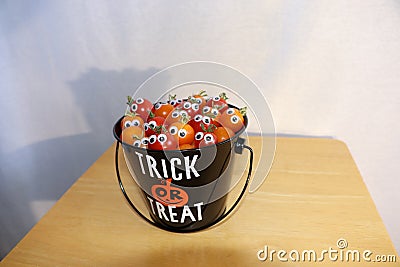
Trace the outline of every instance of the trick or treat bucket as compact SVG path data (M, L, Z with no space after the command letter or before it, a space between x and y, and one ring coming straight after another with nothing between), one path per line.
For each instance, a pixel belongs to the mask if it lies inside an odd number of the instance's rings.
M247 125L247 117L244 115L244 124L241 130L237 132L230 138L222 142L198 148L179 150L152 150L125 143L121 138L121 117L114 126L114 135L117 141L115 159L117 176L120 187L129 204L138 215L151 224L162 229L175 232L192 232L202 230L220 222L235 210L243 196L249 183L253 162L253 150L245 144L245 139L240 137ZM233 204L227 207L227 198L232 190L235 160L237 156L241 156L243 149L247 149L249 153L249 164L248 171L241 189ZM119 156L119 149L122 145L123 154L130 174L140 190L141 198L145 203L146 211L144 212L139 210L128 195L121 178Z
M269 106L259 88L246 76L231 67L217 63L200 61L184 63L169 67L154 74L136 89L133 95L129 96L125 113L114 125L113 132L116 142L115 162L117 179L124 197L133 210L147 222L161 229L181 233L199 231L215 225L228 217L239 205L247 190L251 193L255 192L264 181L272 164L275 150L275 128ZM257 157L253 157L253 140L257 144L256 149ZM251 133L255 138L248 138L247 132ZM177 94L185 98L176 98Z

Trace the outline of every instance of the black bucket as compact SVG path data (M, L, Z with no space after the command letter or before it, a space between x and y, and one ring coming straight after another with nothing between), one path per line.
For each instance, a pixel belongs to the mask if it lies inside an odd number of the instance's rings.
M151 150L137 147L121 142L121 117L114 126L114 135L117 140L115 159L117 177L121 189L128 202L137 214L151 224L165 230L176 232L193 232L207 228L223 220L235 209L246 191L251 175L253 159L253 151L240 136L244 131L248 123L246 115L244 121L244 127L231 138L217 144L195 149L179 150ZM231 191L234 160L236 154L242 154L243 148L249 149L250 155L250 164L246 180L240 193L231 207L227 207L227 196ZM133 179L139 187L149 215L145 216L135 205L128 196L124 187L120 176L118 155L120 145L122 146L126 163Z

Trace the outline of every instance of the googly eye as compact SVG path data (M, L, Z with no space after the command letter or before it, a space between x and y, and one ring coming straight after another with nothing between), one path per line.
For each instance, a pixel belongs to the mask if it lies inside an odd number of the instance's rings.
M182 100L180 99L176 100L177 102L177 103L181 104L179 103L182 103Z
M177 103L177 101L175 100L171 100L170 103L171 105L175 106Z
M192 104L192 108L194 111L198 111L199 109L199 104L195 103L196 104Z
M156 103L154 107L156 110L160 109L162 105L162 103L158 102L160 103Z
M215 96L214 98L213 96L213 101L220 101L221 98L219 96Z
M180 113L179 111L173 111L171 115L172 119L173 117L174 119L179 117Z
M135 103L134 102L131 106L131 111L135 112L138 108L138 105Z
M204 116L202 120L204 122L202 123L209 124L211 123L211 121L210 117L206 116Z
M177 126L172 126L169 128L169 132L173 135L176 135L178 133L178 129Z
M187 109L191 108L191 103L187 102L186 101L183 105L184 108Z
M147 137L145 137L141 139L141 142L143 146L144 144L146 147L149 143L149 138Z
M134 147L140 147L141 143L141 140L135 140L135 142L133 144Z
M235 113L233 108L228 108L226 112L227 112L228 115L233 115Z
M181 129L178 131L178 135L180 138L184 138L187 134L187 130L185 129Z
M148 125L150 129L154 129L157 125L158 124L154 121L150 121L148 124Z
M207 106L206 105L203 109L203 113L207 113L211 111L211 107Z
M199 98L196 98L196 103L200 105L202 102L203 101Z
M136 101L137 104L141 104L144 103L144 99L142 98L137 98Z
M167 136L164 134L159 134L157 138L160 143L163 143L167 141Z
M204 133L202 132L197 132L195 135L195 140L197 140L198 141L203 139L204 135Z
M132 120L131 124L134 126L140 126L140 121L136 119L134 120Z
M149 127L148 123L144 123L144 125L143 126L145 131L146 131L150 128Z
M214 107L211 111L211 113L215 116L217 116L219 113L220 112L216 109Z
M215 141L214 140L214 138L212 134L205 134L204 139L207 143Z
M202 120L203 116L199 114L198 114L194 117L194 121L197 122L203 121Z
M124 126L126 128L132 126L132 122L130 121L125 121Z
M186 111L182 110L181 112L180 110L180 115L183 117L187 117L188 115L188 113Z
M237 124L239 121L239 117L237 115L233 115L230 119L232 123Z
M156 135L151 135L149 138L149 142L150 144L154 144L157 140L157 139Z

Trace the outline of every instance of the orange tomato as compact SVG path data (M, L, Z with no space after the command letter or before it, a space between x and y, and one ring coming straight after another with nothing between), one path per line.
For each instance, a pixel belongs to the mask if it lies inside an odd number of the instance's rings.
M165 120L165 125L170 125L175 122L185 122L189 121L190 118L186 110L174 109L167 117Z
M142 127L136 126L132 126L125 128L122 132L121 136L122 140L122 142L132 145L134 144L136 140L139 140L143 138L144 136L144 130Z
M174 110L174 106L168 103L159 103L155 104L153 109L152 111L156 118L157 117L162 117L167 118L170 113Z
M205 90L201 90L199 93L195 94L194 94L188 98L192 103L196 103L199 104L200 110L206 105L207 99L207 94Z
M238 132L244 125L244 118L242 114L238 109L234 108L229 108L226 110L219 116L218 121L223 127L228 128L234 132Z
M231 129L222 127L218 127L212 132L216 135L217 139L218 144L219 143L229 139L233 137L234 136L234 132Z
M195 133L193 129L189 124L185 124L181 122L175 122L170 125L169 124L168 130L171 135L178 141L179 146L183 145L184 144L189 144L193 143L194 139L194 135Z
M124 129L131 126L140 126L142 127L144 123L143 119L140 116L136 115L132 115L128 114L126 115L125 115L121 122L121 129Z

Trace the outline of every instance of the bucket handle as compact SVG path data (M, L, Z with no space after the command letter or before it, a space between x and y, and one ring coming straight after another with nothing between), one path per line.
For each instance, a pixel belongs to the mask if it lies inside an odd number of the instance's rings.
M119 162L118 157L119 151L120 141L117 141L116 145L115 154L115 159L116 173L119 185L122 192L124 196L128 203L135 212L143 219L150 224L156 227L172 232L184 233L195 232L208 228L220 222L233 212L240 202L248 186L250 179L252 171L253 161L253 152L252 148L244 144L245 143L245 139L239 137L235 144L234 151L239 154L242 154L243 149L247 149L250 153L249 162L250 163L248 172L246 180L243 188L239 196L234 203L230 209L219 217L214 221L209 224L203 226L195 229L174 229L157 224L151 220L141 213L138 209L133 203L126 192L120 176L119 167Z

